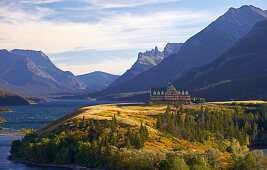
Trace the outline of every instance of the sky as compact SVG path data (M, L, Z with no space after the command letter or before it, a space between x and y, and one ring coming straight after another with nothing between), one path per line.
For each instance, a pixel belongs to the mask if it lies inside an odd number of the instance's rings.
M0 48L9 50L16 49L25 49L40 50L47 54L56 66L66 71L71 71L76 75L84 74L95 71L103 71L118 75L122 74L133 65L137 58L137 53L149 50L157 46L161 51L168 42L184 42L189 38L200 31L217 18L222 15L231 7L238 8L244 5L252 5L267 11L267 0L0 0Z

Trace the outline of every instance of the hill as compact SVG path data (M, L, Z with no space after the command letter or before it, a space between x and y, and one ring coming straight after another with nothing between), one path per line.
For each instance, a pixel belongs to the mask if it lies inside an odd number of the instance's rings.
M115 80L120 76L116 75L115 75L99 71L96 71L91 73L80 75L78 75L77 78L85 84L87 85L87 89L90 91L97 91L105 89L107 87Z
M79 80L70 72L66 72L59 69L54 65L44 53L40 51L26 50L20 50L16 49L11 51L4 50L0 50L0 88L9 91L26 96L45 96L49 95L53 93L67 93L76 92L85 89L86 85Z
M0 106L4 106L17 105L29 105L29 103L26 99L26 98L23 97L15 94L4 91L1 88L0 90Z
M242 169L242 167L259 168L263 168L263 157L261 152L256 151L250 152L244 155L248 145L257 144L264 144L266 141L262 134L266 133L264 123L265 119L263 115L266 114L263 108L264 104L235 105L215 106L188 106L180 107L161 105L129 104L113 104L93 106L80 108L62 117L42 128L35 133L26 135L22 141L18 140L14 140L10 151L13 156L26 160L39 163L55 163L74 164L93 168L116 169L210 169ZM254 125L249 126L250 122Z
M175 85L181 87L190 87L193 95L205 97L208 100L219 101L226 100L243 100L260 99L267 100L267 51L266 47L267 41L267 20L258 22L246 36L240 40L231 48L218 58L209 64L192 70L186 73L174 82Z
M142 73L130 80L124 82L112 87L106 89L98 93L94 94L90 94L91 97L102 96L110 94L140 91L144 91L148 90L152 86L162 86L171 79L173 80L180 76L184 71L187 71L192 68L204 65L210 62L220 56L224 52L232 46L249 31L256 22L266 19L267 15L261 9L251 6L243 6L237 9L231 8L223 15L217 19L209 25L204 29L192 37L185 42L177 54L172 55L162 61L161 63L145 72Z

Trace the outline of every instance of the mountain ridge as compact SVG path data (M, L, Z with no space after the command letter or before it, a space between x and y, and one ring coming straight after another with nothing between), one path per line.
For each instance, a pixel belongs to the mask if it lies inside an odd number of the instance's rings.
M129 69L122 75L112 83L111 83L109 87L112 87L117 85L128 80L132 79L138 75L154 67L160 63L163 60L171 55L176 53L180 50L183 43L167 43L167 45L165 46L163 51L159 51L157 45L154 49L148 50L144 52L139 52L138 54L137 61L133 64L131 68Z

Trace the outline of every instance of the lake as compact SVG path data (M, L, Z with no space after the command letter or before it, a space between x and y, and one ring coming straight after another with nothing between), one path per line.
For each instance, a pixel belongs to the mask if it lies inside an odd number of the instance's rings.
M5 118L6 122L0 124L0 126L4 126L3 127L12 129L13 131L17 131L21 129L22 128L28 128L39 129L41 128L52 121L66 114L71 112L77 108L87 106L89 106L102 104L117 103L115 102L98 101L78 100L55 99L50 99L49 102L46 102L24 106L14 106L4 107L6 108L10 108L14 111L12 112L0 112L0 117L2 116Z
M14 112L0 112L0 116L2 116L5 118L6 122L0 124L0 126L11 129L10 131L19 131L22 127L27 129L31 128L35 129L39 129L54 120L80 107L96 105L103 104L107 104L116 103L118 102L98 101L75 100L51 99L50 98L49 102L45 102L26 106L10 106L4 108L11 108ZM4 169L29 170L52 169L62 169L64 168L46 167L36 166L19 163L7 160L7 158L10 154L9 152L11 144L14 138L22 139L22 136L10 135L0 135L0 169Z

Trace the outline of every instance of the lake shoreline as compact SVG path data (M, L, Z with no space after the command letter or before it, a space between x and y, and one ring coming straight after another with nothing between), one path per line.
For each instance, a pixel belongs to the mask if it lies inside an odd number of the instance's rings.
M25 136L26 134L22 132L0 132L0 135L12 135Z
M53 167L66 168L76 170L99 170L95 168L89 168L73 164L63 164L47 163L42 163L34 162L26 160L23 160L19 158L15 157L11 155L6 158L11 161L14 161L15 162L27 164L39 166Z

